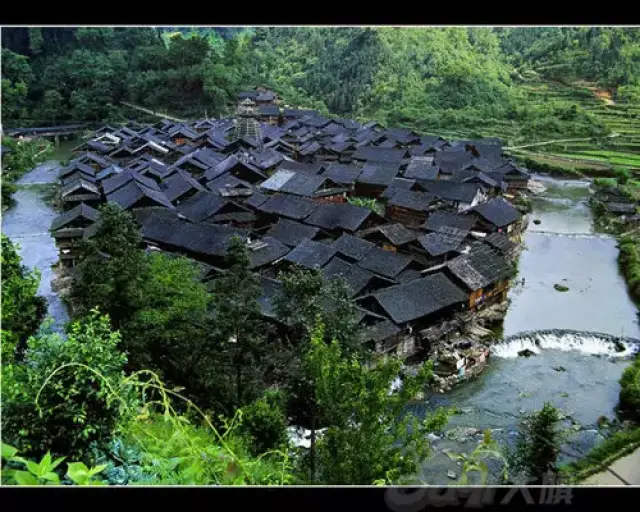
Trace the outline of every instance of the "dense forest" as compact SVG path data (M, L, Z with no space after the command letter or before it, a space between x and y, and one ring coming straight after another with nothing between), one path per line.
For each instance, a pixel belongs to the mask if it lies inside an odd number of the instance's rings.
M640 35L636 29L624 28L328 28L295 28L216 29L92 28L8 28L2 34L2 113L5 126L44 124L74 120L118 122L133 114L119 102L124 101L186 117L220 116L231 114L238 91L261 84L273 88L292 107L314 108L324 113L410 127L426 132L461 125L470 127L489 120L517 120L532 138L539 132L595 136L607 131L595 117L570 101L528 106L518 85L542 77L560 81L589 80L634 101L640 98Z

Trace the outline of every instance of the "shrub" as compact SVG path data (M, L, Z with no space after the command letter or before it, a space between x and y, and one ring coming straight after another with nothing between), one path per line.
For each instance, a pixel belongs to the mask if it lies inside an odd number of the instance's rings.
M621 389L620 392L620 408L631 413L636 417L640 417L640 357L636 357L634 363L630 366L626 368L620 380Z
M252 453L256 455L285 445L287 441L287 423L284 411L284 398L279 390L268 390L264 396L244 408L242 414L242 425L241 429L251 441L250 445Z
M66 340L56 333L45 333L29 339L24 362L3 366L2 380L3 402L2 426L4 438L29 456L40 457L49 450L55 455L63 455L82 460L92 442L101 442L110 438L117 426L125 405L113 398L112 389L105 388L103 379L108 378L113 388L119 387L123 381L126 356L119 352L120 335L111 331L108 318L93 311L84 323L75 322L71 326Z

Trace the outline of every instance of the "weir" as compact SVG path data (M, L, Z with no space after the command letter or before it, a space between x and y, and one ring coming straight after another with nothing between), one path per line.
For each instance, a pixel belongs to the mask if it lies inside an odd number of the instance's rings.
M518 357L519 352L527 349L534 353L539 353L542 349L566 351L574 350L593 355L605 355L609 357L623 358L631 356L640 351L640 339L603 333L564 329L548 329L550 330L528 331L515 334L495 343L491 348L491 355L503 358L513 358Z

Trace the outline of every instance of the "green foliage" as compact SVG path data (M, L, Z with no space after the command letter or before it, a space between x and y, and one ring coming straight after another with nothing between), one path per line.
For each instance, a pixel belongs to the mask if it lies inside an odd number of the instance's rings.
M19 451L14 447L2 443L2 455L3 465L23 465L27 471L13 468L3 469L2 476L6 483L12 483L20 485L60 485L60 480L59 475L54 471L63 461L65 457L61 457L55 460L53 460L50 452L46 452L39 464L16 455Z
M36 139L31 141L9 138L2 138L2 145L10 151L2 155L2 203L3 209L11 205L13 193L17 190L15 181L38 165L45 161L52 154L53 148L52 144L45 140Z
M131 214L123 210L116 203L107 203L100 208L99 227L94 236L82 243L78 277L73 281L69 296L69 300L73 310L78 315L84 315L95 307L108 315L116 328L120 328L123 324L136 310L141 299L140 294L146 261L144 252L140 249L141 241L139 230Z
M242 409L242 421L241 428L250 441L251 452L255 455L286 446L287 442L287 423L284 411L285 401L282 392L275 390L268 390L263 396Z
M199 271L193 261L184 257L176 257L169 254L153 252L145 256L141 249L131 249L137 251L142 255L136 280L137 289L132 298L127 316L121 323L124 343L133 365L138 368L159 368L170 380L184 379L187 368L182 367L180 363L193 354L185 354L185 340L193 339L194 343L201 343L205 333L204 327L209 301L209 295L199 279ZM110 258L118 266L125 263L115 261L119 257L130 258L127 253Z
M515 450L509 453L510 465L513 469L514 475L519 477L518 473L522 473L527 477L533 479L534 483L541 483L547 473L557 471L556 465L561 443L562 433L558 426L561 418L558 410L549 403L544 403L542 410L523 416L520 421Z
M405 375L400 390L389 391L401 372L401 361L395 358L380 360L371 368L356 359L346 355L337 342L326 343L323 324L319 323L312 336L311 347L304 360L305 371L313 386L314 396L308 398L315 401L317 415L327 427L303 462L303 467L309 467L311 483L353 485L370 485L377 481L395 483L414 478L420 464L429 453L428 433L441 430L447 422L448 412L440 409L423 421L407 411L407 404L423 391L432 377L432 364L424 364L414 376Z
M640 57L640 38L636 30L619 27L538 27L534 28L499 28L501 47L512 63L519 67L533 68L548 77L565 80L581 77L612 86L637 83L638 78L638 64Z
M628 289L632 297L637 300L640 299L640 249L638 239L630 235L620 238L619 243L618 264L627 284Z
M215 330L215 341L219 360L216 366L232 385L233 397L226 405L240 407L254 400L262 393L264 384L265 359L268 351L274 350L275 346L268 350L264 342L267 331L261 318L258 300L262 294L258 278L250 269L250 259L245 242L240 237L233 237L229 245L226 260L226 271L214 280L211 288L212 300L212 324Z
M363 207L368 208L372 211L380 215L384 215L384 206L377 201L377 200L373 198L355 197L349 197L347 199L349 203L354 205Z
M100 385L102 376L112 379L116 386L124 379L125 355L119 352L120 335L110 330L109 319L92 311L84 323L75 322L71 325L66 340L56 333L42 333L29 339L25 360L19 363L3 365L2 378L3 406L2 424L3 438L19 447L22 452L29 454L40 454L49 451L55 454L63 454L76 458L82 458L92 441L108 439L113 433L123 412L122 403L114 401L107 390Z
M640 418L640 357L636 357L632 365L626 368L620 380L621 389L620 392L620 408L633 414L636 418Z
M1 251L0 266L2 270L1 277L1 292L2 296L1 311L1 320L3 332L2 339L3 344L2 349L3 361L11 361L15 355L14 349L18 348L36 331L46 312L46 300L42 297L36 295L40 280L40 276L38 270L32 271L22 264L18 251L18 246L12 243L8 237L1 235Z
M518 118L514 107L526 102L513 81L533 81L539 76L568 80L578 76L621 87L618 95L622 101L634 101L638 78L639 47L637 31L627 28L446 28L262 27L253 29L168 27L164 29L142 28L31 28L27 38L19 36L24 29L9 29L3 40L3 117L13 122L28 115L56 119L104 119L124 112L118 102L125 99L159 111L169 110L187 117L201 116L205 110L217 116L229 114L240 90L261 85L271 87L283 97L287 105L361 118L376 118L384 123L404 125L427 131L471 125L476 132L489 121ZM602 126L583 111L565 103L522 114L526 133L541 137L545 133L602 133ZM584 97L592 95L584 88Z

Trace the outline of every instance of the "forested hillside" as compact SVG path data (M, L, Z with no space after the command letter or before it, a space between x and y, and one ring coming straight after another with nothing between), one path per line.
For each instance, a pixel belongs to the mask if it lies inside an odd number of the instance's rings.
M173 29L131 28L6 28L2 35L2 110L4 126L29 125L68 121L119 121L134 115L120 100L185 117L231 114L238 91L260 85L274 88L291 107L305 107L346 117L377 120L390 125L402 125L426 132L486 133L489 127L526 141L564 136L601 136L611 131L601 119L572 98L555 98L542 104L531 102L527 87L543 78L571 83L579 78L611 91L613 98L637 103L640 98L640 37L637 29L629 28L298 28L187 28Z

